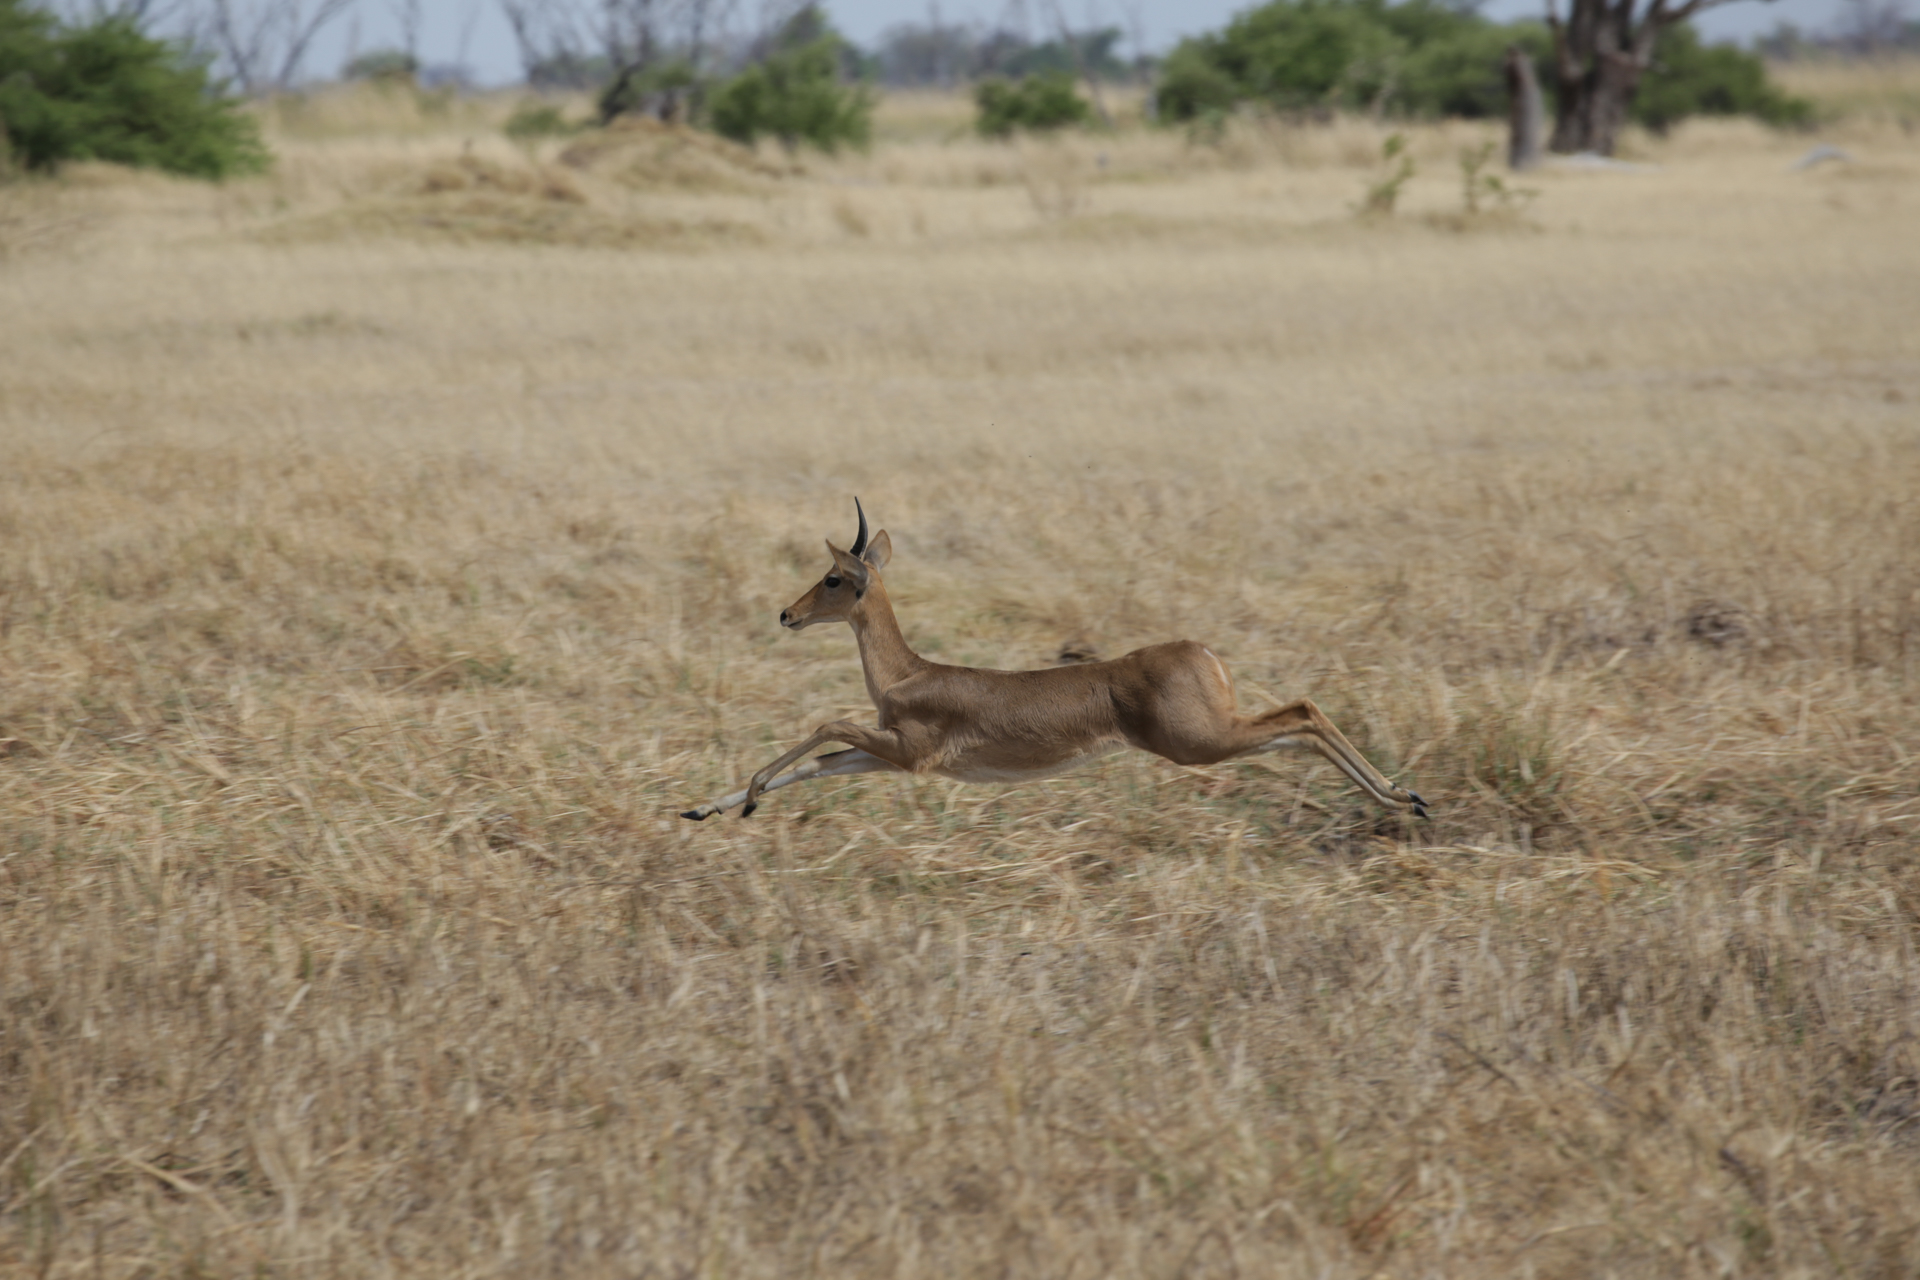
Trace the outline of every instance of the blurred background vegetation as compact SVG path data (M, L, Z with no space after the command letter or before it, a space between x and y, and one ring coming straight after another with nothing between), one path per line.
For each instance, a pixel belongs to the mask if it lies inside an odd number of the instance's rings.
M1267 115L1308 122L1358 113L1379 121L1500 118L1507 109L1501 57L1514 45L1547 70L1553 41L1543 21L1494 22L1470 6L1434 0L1271 0L1154 58L1117 26L1076 30L1061 21L1048 39L999 25L910 22L891 27L872 48L857 47L816 3L787 8L747 35L720 31L704 0L662 7L615 0L598 26L569 17L560 0L503 0L521 45L524 81L506 133L524 142L637 117L710 130L742 144L770 138L786 149L862 147L872 139L875 91L940 89L971 95L976 114L957 129L1005 140L1018 134L1115 127L1110 94L1131 120L1214 135L1228 117ZM103 160L216 179L260 170L269 160L251 104L327 92L302 61L317 31L350 11L350 0L270 0L247 28L224 3L168 39L147 5L58 12L30 0L0 0L0 132L11 168L44 171L70 160ZM1864 9L1848 29L1812 34L1785 25L1750 48L1705 43L1689 23L1666 27L1631 103L1634 122L1660 132L1691 116L1748 116L1772 127L1801 128L1863 106L1859 76L1834 77L1833 66L1883 68L1920 46L1920 24ZM443 113L471 84L459 67L427 65L413 48L376 48L351 55L337 79L419 99L422 111ZM1898 109L1920 117L1920 105L1900 88Z
M0 139L12 164L43 171L67 160L99 160L213 178L260 170L267 158L254 120L209 81L206 60L187 47L150 38L129 18L115 14L76 24L63 23L20 0L0 0Z

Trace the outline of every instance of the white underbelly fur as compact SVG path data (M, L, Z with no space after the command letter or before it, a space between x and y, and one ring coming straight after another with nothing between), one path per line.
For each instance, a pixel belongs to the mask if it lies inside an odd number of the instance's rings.
M1124 748L1125 743L1111 743L1056 763L1035 768L1011 768L959 763L952 766L934 768L933 773L958 781L970 783L1002 783L1028 781L1052 777L1077 769Z

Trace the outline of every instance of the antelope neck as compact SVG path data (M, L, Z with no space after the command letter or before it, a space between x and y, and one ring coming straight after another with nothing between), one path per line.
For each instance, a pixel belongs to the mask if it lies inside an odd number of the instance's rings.
M870 695L877 702L880 693L926 667L926 661L911 650L898 626L884 587L876 573L859 605L848 614L848 621L855 634Z

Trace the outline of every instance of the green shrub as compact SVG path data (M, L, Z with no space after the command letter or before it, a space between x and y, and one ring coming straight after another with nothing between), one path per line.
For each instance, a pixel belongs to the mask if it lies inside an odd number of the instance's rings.
M382 83L412 83L418 74L421 65L411 53L397 49L382 49L361 54L349 61L342 73L342 78L350 81L361 80Z
M1246 96L1239 79L1221 65L1213 47L1217 37L1184 40L1165 58L1155 90L1154 105L1158 118L1164 121L1185 123L1221 119Z
M708 108L713 129L729 138L750 145L762 136L776 137L790 152L804 142L830 152L844 145L866 147L871 135L872 97L864 85L843 84L840 77L840 40L829 35L801 45L776 50L759 63L720 85L713 93Z
M993 77L976 85L975 98L978 114L976 127L983 136L1005 139L1022 130L1039 132L1086 124L1093 118L1090 106L1077 94L1073 75L1064 71L1050 71L1024 77L1015 82Z
M1661 133L1689 115L1748 115L1778 127L1801 126L1813 123L1812 103L1783 93L1767 79L1765 64L1756 54L1728 45L1703 46L1691 24L1680 24L1663 32L1656 47L1654 64L1643 79L1633 104L1633 119Z
M1235 16L1223 33L1184 41L1166 61L1159 87L1157 104L1164 119L1188 121L1210 110L1225 110L1246 100L1285 110L1368 106L1385 92L1403 42L1378 18L1383 5L1365 0L1278 0Z
M56 109L36 87L55 62L51 16L26 8L15 0L0 0L0 145L4 145L10 157L25 163L29 142L57 132Z
M1540 64L1551 55L1551 39L1545 27L1533 21L1504 25L1476 21L1458 26L1437 39L1411 46L1400 64L1397 89L1390 104L1411 116L1495 119L1506 116L1507 94L1503 70L1504 52L1509 45L1518 45Z
M624 114L657 112L668 103L676 105L666 113L670 116L677 115L677 105L696 102L702 83L693 65L685 59L673 58L616 77L598 94L596 110L600 123L605 124Z
M1500 117L1507 110L1501 58L1508 44L1517 44L1540 61L1551 53L1547 31L1537 22L1492 23L1465 6L1425 0L1274 0L1236 16L1223 31L1184 41L1165 59L1157 89L1157 110L1167 122L1206 122L1249 102L1282 111L1372 109L1409 117ZM1690 27L1681 25L1663 33L1654 66L1643 80L1634 108L1635 119L1659 129L1689 114L1749 114L1776 125L1803 123L1811 108L1771 87L1759 58L1731 47L1703 47Z
M1458 155L1462 181L1462 213L1466 219L1477 219L1484 213L1497 216L1515 216L1540 192L1536 189L1517 187L1488 169L1493 160L1496 144L1489 140L1477 147L1462 148Z
M29 169L50 170L69 160L99 160L215 179L265 168L269 158L254 121L235 102L210 85L206 69L178 47L144 36L128 19L112 17L68 29L17 0L0 0L0 133L14 161Z
M1406 153L1406 142L1403 134L1395 133L1384 140L1381 157L1382 169L1379 177L1370 183L1361 203L1355 211L1363 217L1390 217L1394 213L1401 190L1414 174L1416 167L1412 157Z
M533 142L546 137L560 136L575 132L576 126L568 122L559 108L551 104L534 101L527 101L518 105L505 122L503 130L508 138L521 143Z

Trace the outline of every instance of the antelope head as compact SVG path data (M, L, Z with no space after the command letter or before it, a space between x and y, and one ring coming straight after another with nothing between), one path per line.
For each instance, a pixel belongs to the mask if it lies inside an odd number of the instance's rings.
M890 559L890 538L884 529L869 538L866 517L856 497L856 508L859 518L858 534L851 548L843 551L828 540L826 544L833 562L826 575L798 600L780 614L781 625L796 631L818 623L848 621L859 608L870 587L879 582L879 572Z

